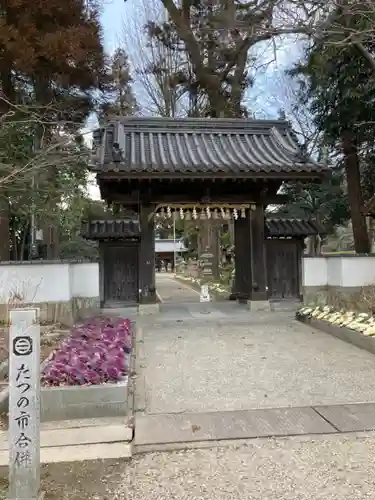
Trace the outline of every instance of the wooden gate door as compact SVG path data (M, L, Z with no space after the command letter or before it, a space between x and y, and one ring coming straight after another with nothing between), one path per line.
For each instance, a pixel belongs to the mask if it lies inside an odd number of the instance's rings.
M127 242L120 242L106 243L104 250L104 301L107 303L113 302L126 303L134 303L138 302L138 242L133 241Z
M292 240L283 240L271 239L266 241L267 257L268 283L268 290L270 298L299 298L300 291L299 288L299 270L300 264L299 259L300 257L297 242Z

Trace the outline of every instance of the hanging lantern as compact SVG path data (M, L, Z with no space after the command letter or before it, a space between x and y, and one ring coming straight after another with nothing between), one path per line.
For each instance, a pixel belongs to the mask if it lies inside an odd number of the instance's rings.
M224 220L225 218L225 212L224 208L219 209L221 210L221 216Z
M231 215L229 210L228 208L225 212L225 217L227 220L231 219Z
M198 217L197 211L195 207L193 209L192 216L195 221Z
M213 214L213 219L217 220L219 218L219 214L217 209L214 209Z
M233 211L233 216L236 221L238 218L238 213L237 209L234 208Z
M165 210L163 206L160 211L160 216L164 218L165 216Z
M170 218L172 214L171 211L171 209L168 205L167 210L167 217Z
M245 208L242 207L241 210L241 218L246 218L246 212Z
M179 215L180 213L180 217L183 221L184 217L184 212L182 208L180 208Z
M211 214L210 207L207 207L206 210L207 219L210 219L211 218Z
M206 215L204 211L202 209L200 212L200 220L204 220L206 219Z
M185 213L185 219L187 220L191 220L192 216L191 218L191 214L190 210L187 210Z

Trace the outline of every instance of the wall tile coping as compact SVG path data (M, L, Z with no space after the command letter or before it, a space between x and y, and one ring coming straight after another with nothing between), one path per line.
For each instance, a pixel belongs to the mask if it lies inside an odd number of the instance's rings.
M323 255L325 254L319 255L303 255L303 258L327 258L325 259L331 258L348 258L367 257L375 257L375 253L367 254L349 254L341 253L343 254Z
M0 261L0 266L21 265L42 265L73 264L96 263L98 263L100 259L74 260L63 259L59 260L44 260L39 260L16 261Z

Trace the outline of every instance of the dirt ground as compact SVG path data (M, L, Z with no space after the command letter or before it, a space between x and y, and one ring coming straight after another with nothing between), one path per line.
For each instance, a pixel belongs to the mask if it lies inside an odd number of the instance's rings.
M127 461L109 460L103 461L79 462L68 464L64 463L52 464L43 466L41 473L41 490L46 492L44 500L117 500L111 490L117 486L128 465ZM8 481L6 477L7 472L5 468L0 471L0 500L7 500L7 495Z
M63 328L59 325L41 325L41 361L43 361L50 353L54 348L58 346L61 341L69 332L69 330ZM0 363L4 361L8 358L8 352L9 336L7 327L0 327ZM48 338L48 336L55 333L59 334L56 337Z

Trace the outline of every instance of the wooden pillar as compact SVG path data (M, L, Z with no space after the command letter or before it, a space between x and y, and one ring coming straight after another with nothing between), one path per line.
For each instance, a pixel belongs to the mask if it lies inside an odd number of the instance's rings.
M152 204L142 204L140 210L139 216L141 236L139 258L139 286L140 294L139 299L142 304L156 303L155 274L155 244L154 221L154 217L153 213L154 207Z
M298 276L299 298L302 302L303 300L303 272L302 265L303 267L304 246L304 239L301 239L296 241L297 249L297 256Z
M234 221L234 233L235 255L235 280L231 298L236 298L241 301L247 300L251 298L252 284L251 253L251 243L250 220L248 212L245 218L240 217Z
M257 204L255 210L252 210L250 214L251 240L251 252L253 276L252 277L252 288L251 301L263 301L268 300L268 295L266 287L267 283L266 258L265 237L265 223L264 206L261 204Z

